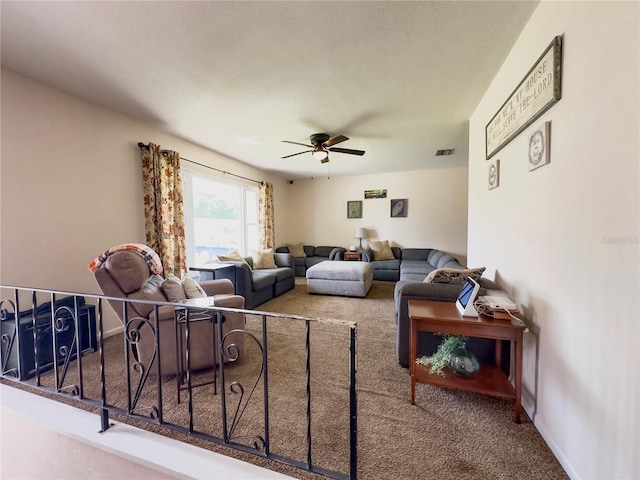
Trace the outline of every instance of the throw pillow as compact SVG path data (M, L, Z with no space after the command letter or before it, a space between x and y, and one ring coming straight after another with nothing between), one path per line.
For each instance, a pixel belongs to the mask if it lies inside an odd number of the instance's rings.
M296 244L285 244L288 249L289 253L295 257L306 257L306 254L303 247L303 242Z
M395 259L393 253L387 240L383 241L370 241L369 246L373 252L373 256L375 261L382 260L391 260Z
M230 261L241 262L245 264L251 268L251 267L240 253L234 250L230 250L226 255L219 255L217 256L220 261Z
M486 268L481 266L480 268L469 269L465 269L443 268L434 270L429 273L423 281L423 283L437 283L463 285L468 277L478 282Z
M173 274L169 274L162 284L161 289L168 301L173 302L179 302L186 299L187 297L181 280Z
M252 250L253 264L254 269L273 269L278 268L274 260L273 250L271 248L263 250Z
M207 296L203 288L193 279L189 277L184 277L182 280L182 284L187 298L198 298Z

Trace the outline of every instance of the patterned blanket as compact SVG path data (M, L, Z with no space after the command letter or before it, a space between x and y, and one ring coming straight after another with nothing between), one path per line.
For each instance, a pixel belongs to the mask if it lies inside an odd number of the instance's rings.
M147 263L152 273L157 274L161 274L163 270L162 264L160 259L156 252L148 246L143 244L128 243L115 246L106 251L88 264L87 267L91 272L95 272L106 260L112 254L122 250L129 250L138 253Z

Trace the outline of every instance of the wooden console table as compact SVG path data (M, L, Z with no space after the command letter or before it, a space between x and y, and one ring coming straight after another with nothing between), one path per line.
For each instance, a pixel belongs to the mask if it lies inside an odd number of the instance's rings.
M519 424L522 411L521 402L522 353L523 333L526 328L523 323L509 320L496 320L483 314L478 317L463 317L452 302L408 300L408 309L410 320L410 338L411 404L415 404L415 382L462 390L504 398L514 399L515 421ZM430 366L416 364L418 336L418 332L427 332L496 339L496 365L482 364L476 376L469 378L460 377L448 371L442 376L429 373ZM510 383L508 378L500 368L501 340L514 341L514 387Z

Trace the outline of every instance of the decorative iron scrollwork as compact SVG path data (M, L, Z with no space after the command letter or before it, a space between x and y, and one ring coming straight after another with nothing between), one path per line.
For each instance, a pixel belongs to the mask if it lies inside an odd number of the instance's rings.
M137 405L149 375L151 367L157 356L157 332L153 323L148 319L141 317L136 317L129 320L126 325L125 332L125 337L128 344L134 354L134 360L127 372L127 375L131 375L131 370L137 374L137 383L133 397L131 399L131 391L128 392L130 400L130 413L140 413L144 411L150 411L151 418L158 418L158 410L157 406L143 406L139 407ZM140 358L141 353L138 347L142 338L141 328L148 328L150 332L145 332L145 335L153 335L153 348L151 353L148 358Z
M69 364L73 356L74 349L77 350L76 333L76 319L75 310L67 306L61 306L55 310L52 324L54 333L52 341L54 342L54 349L57 349L57 355L54 355L54 361L58 374L58 378L56 387L58 391L71 394L75 396L79 395L80 389L76 384L64 385L65 380L68 372ZM73 329L72 335L60 335L70 330ZM61 344L57 343L66 337L68 343ZM59 365L58 357L61 361L62 365Z
M10 375L16 378L19 376L17 368L7 369L7 365L14 346L14 342L17 335L17 325L16 327L11 335L3 330L1 334L1 361L2 375ZM8 322L11 314L13 314L15 320L15 314L16 310L14 301L6 300L0 300L0 322ZM10 310L6 308L7 304Z
M234 362L238 360L240 356L240 350L235 343L230 343L225 346L225 342L230 335L235 334L240 334L245 335L255 342L260 351L260 368L257 376L251 388L245 398L245 388L239 381L232 381L229 385L229 390L233 395L237 396L237 403L231 424L227 430L227 438L231 441L245 444L251 442L256 450L264 451L266 447L266 443L264 437L260 435L252 435L238 436L234 437L234 433L264 373L264 351L263 346L256 336L244 329L235 329L226 333L221 339L223 361Z

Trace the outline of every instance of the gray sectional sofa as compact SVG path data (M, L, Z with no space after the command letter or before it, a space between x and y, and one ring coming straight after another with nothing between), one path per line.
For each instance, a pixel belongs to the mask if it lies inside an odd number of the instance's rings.
M231 264L235 266L233 271L222 270L218 271L216 278L228 278L234 283L236 294L245 297L245 308L251 309L294 288L295 284L294 265L294 257L287 253L274 253L274 259L277 269L253 269L253 260L251 256L243 257L246 262L226 261L220 263ZM206 272L200 272L200 280L206 280L213 277Z
M331 261L335 260L339 261L343 260L343 255L346 249L342 247L330 246L310 246L304 245L303 248L306 255L305 257L294 257L295 271L295 276L305 277L307 268L324 261ZM276 248L276 252L289 254L289 249L285 246Z
M363 249L362 254L362 260L372 263L374 280L393 281L405 280L422 282L426 275L435 269L444 268L464 268L455 258L437 249L423 248L410 248L402 249L398 247L391 247L394 256L394 260L374 260L374 256L372 250L368 248Z

